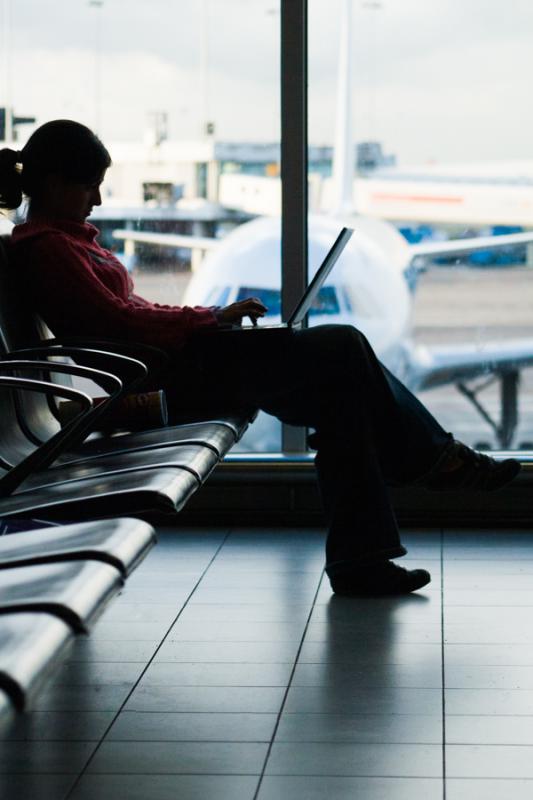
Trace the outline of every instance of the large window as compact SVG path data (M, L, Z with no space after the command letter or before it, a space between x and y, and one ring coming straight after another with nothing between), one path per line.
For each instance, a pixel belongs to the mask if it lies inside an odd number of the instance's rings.
M533 113L527 100L533 56L529 43L533 6L519 0L504 14L500 4L440 0L392 2L385 0L309 0L309 267L311 275L341 224L352 224L357 232L310 313L309 324L349 322L363 329L384 362L418 394L446 427L470 444L496 448L532 447L533 441L533 246L523 242L533 227ZM281 287L280 243L282 198L280 168L280 0L151 0L131 0L126 4L103 0L67 2L5 0L1 8L4 45L0 78L0 107L13 112L19 142L33 129L28 119L74 118L93 126L109 146L114 160L105 189L103 206L93 213L104 243L117 251L134 275L138 292L159 303L224 305L251 292L264 298L272 320L279 318L287 282ZM242 444L243 449L259 452L281 450L280 425L262 416Z

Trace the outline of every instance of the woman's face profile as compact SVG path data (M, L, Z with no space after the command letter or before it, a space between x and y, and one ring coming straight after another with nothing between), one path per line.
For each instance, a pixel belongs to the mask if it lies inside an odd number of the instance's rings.
M50 177L49 188L44 204L43 211L48 215L80 223L84 223L94 207L102 204L100 189L105 173L98 180L92 183L76 183L68 181L57 175Z

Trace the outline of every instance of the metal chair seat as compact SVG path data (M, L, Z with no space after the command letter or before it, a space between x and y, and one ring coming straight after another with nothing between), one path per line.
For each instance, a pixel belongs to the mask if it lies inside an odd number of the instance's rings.
M203 445L188 445L186 446L107 454L78 463L52 466L43 471L36 472L27 478L21 488L40 488L61 482L82 480L102 475L120 474L138 469L149 470L160 468L174 468L187 471L194 475L199 484L203 483L220 460L213 450Z
M0 718L6 710L8 695L18 710L26 709L52 671L68 650L74 637L72 630L63 620L46 613L11 613L0 615L0 690Z
M87 632L113 595L117 593L124 583L119 571L110 565L94 561L71 561L12 568L0 571L0 615L17 611L40 611L52 614L62 619L77 631Z
M0 570L23 566L69 560L90 560L103 561L110 564L120 571L123 576L127 577L146 555L156 541L155 530L145 522L139 520L126 519L106 520L19 532L13 535L0 537Z
M108 436L101 436L88 440L82 444L77 452L68 453L59 459L59 463L75 463L80 459L86 460L91 458L109 454L118 454L131 451L142 451L157 448L190 445L204 445L212 449L221 459L236 441L236 433L235 426L223 421L210 421L166 428L161 428L139 432Z
M180 510L198 487L198 480L191 472L181 469L160 468L117 473L63 483L49 485L44 489L40 488L24 490L23 485L16 493L0 499L0 516L33 519L38 518L55 521L76 521L126 515L138 516L158 514L171 515Z

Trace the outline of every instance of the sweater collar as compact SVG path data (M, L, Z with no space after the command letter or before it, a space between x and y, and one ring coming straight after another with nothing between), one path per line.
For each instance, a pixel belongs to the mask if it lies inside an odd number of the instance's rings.
M49 218L39 215L35 215L25 223L14 226L12 234L14 241L19 241L37 236L43 233L52 232L61 232L89 243L93 243L100 231L95 226L89 223L80 223L65 219Z

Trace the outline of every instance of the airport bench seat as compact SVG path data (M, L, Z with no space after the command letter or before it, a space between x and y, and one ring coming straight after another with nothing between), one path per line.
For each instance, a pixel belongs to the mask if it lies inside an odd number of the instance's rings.
M79 458L84 460L109 454L128 452L132 450L139 451L167 447L193 445L204 445L211 448L221 459L232 446L240 439L249 423L249 417L244 414L240 417L236 415L224 418L129 433L94 437L85 441L78 450L61 456L60 463L75 463Z
M83 480L89 478L111 474L121 474L141 469L145 471L161 468L173 468L190 472L200 484L206 480L219 461L218 455L210 448L205 445L185 445L172 447L147 449L142 451L129 451L118 453L110 453L79 462L53 465L45 470L36 472L27 478L21 488L25 489L40 488L60 482Z
M0 614L0 718L10 716L11 702L19 712L27 709L51 674L67 653L74 638L74 633L71 627L63 620L47 613L30 611Z
M116 567L125 579L145 557L156 541L155 531L150 525L138 519L124 519L105 520L23 531L0 537L0 571L16 567L63 561L82 560L102 561Z
M148 553L156 542L155 529L141 520L125 518L13 532L0 537L0 701L5 692L19 711L27 708L57 663L61 661L76 632L87 632L115 593L122 587L124 580ZM6 703L0 703L0 715L6 711Z
M64 483L51 484L43 488L20 490L10 496L0 499L0 515L15 518L38 518L53 521L80 521L128 515L132 516L149 517L162 515L169 516L179 511L199 486L197 478L190 471L164 468L149 470L137 470Z
M0 616L6 613L40 611L52 614L67 622L74 630L87 633L91 626L104 609L107 603L120 589L124 582L121 573L114 567L98 561L74 561L60 562L17 567L0 571Z

